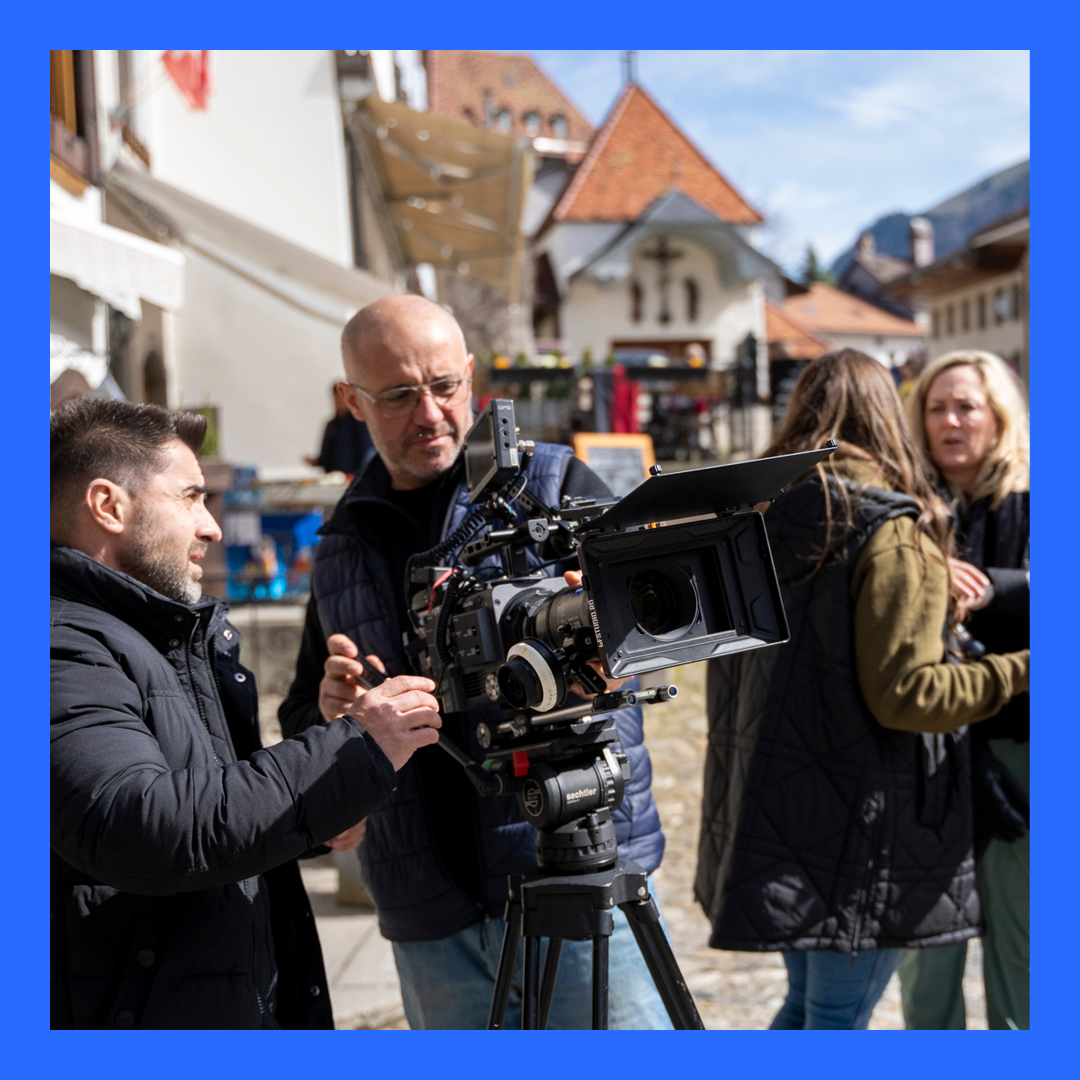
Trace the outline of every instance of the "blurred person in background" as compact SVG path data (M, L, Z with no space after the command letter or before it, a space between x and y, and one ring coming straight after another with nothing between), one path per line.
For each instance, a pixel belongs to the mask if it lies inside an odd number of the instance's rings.
M365 422L353 416L348 407L346 399L347 384L336 382L330 388L336 414L326 424L318 457L304 457L305 464L315 467L320 467L327 473L338 471L350 476L361 470L376 452Z
M995 653L1029 646L1029 414L1017 379L1001 359L990 353L960 351L941 356L924 371L905 404L910 426L934 483L952 507L958 529L957 546L961 558L951 560L953 592L968 613L964 624L975 642ZM1029 782L1029 695L1014 697L997 715L971 730L977 876L986 925L983 941L983 970L989 1028L1029 1028L1029 840L1027 827ZM899 966L904 1014L908 1028L965 1028L966 1022L962 983L968 945L962 942L952 947L906 953Z
M846 348L809 363L798 380L784 423L768 455L807 451L837 439L838 451L775 500L764 515L791 633L788 643L711 660L706 674L709 733L696 894L712 924L711 946L722 949L783 952L789 988L772 1028L865 1028L905 946L924 947L962 942L980 931L980 905L975 883L967 725L990 718L1028 685L1028 650L951 664L944 639L958 612L949 592L950 513L927 479L915 452L890 375L880 362Z

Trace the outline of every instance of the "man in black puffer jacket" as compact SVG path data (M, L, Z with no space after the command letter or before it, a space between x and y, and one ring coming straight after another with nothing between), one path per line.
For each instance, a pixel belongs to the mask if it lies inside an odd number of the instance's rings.
M294 859L356 825L393 790L398 771L417 747L435 742L440 722L430 680L413 677L391 680L354 704L347 716L266 749L260 749L256 695L251 675L238 662L239 638L220 601L201 596L199 560L222 533L206 508L203 478L196 456L205 432L205 418L148 405L84 398L55 413L51 425L51 1003L54 1028L220 1028L333 1027L316 928Z
M312 591L296 678L279 713L285 733L303 731L331 720L361 693L355 682L367 657L376 656L391 675L410 670L401 635L409 627L403 589L408 556L432 548L462 522L469 507L459 452L469 425L471 362L459 325L444 309L418 296L397 296L378 301L354 316L341 338L349 407L366 421L379 455L357 476L324 529L315 556ZM515 796L478 797L458 764L434 746L415 756L393 796L368 821L360 857L365 883L377 906L382 933L392 941L407 1015L413 1028L473 1028L485 1026L497 966L508 877L535 864L534 830L523 818ZM650 767L639 708L616 713L617 729L632 770L623 804L613 816L621 853L651 872L659 865L664 842L650 788ZM610 946L610 1027L669 1027L669 1021L621 911ZM558 506L562 495L607 496L607 488L567 447L538 444L525 473L530 491L542 504ZM590 1015L591 948L586 942L565 943L549 1023L551 1028L587 1026ZM449 736L479 755L476 730L481 713L443 717ZM520 994L514 992L507 1014L507 1027L519 1024ZM539 569L542 557L530 550L530 569Z

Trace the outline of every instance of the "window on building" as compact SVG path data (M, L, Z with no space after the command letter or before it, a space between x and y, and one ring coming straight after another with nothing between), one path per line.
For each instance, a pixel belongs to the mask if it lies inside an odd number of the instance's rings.
M932 336L935 340L940 339L940 311L935 308L932 312Z
M971 308L970 299L965 298L961 304L961 332L968 332L971 327Z
M495 115L495 125L498 130L504 133L509 133L511 129L511 117L510 112L506 109L499 109Z
M642 287L638 281L634 280L630 284L631 314L630 312L631 321L635 323L641 322L643 315L643 292Z
M995 323L1000 325L1009 318L1009 297L1004 288L999 288L995 291L994 300L994 307Z
M1021 318L1022 300L1022 292L1020 283L1018 282L1012 286L1012 317L1017 320Z
M687 277L684 281L684 285L686 308L686 316L688 322L695 322L698 316L699 304L699 288L695 279Z
M981 330L986 328L987 324L987 303L985 293L980 293L977 298L977 327Z
M540 119L539 114L535 111L530 110L524 114L523 120L526 133L530 136L535 136L539 134L540 128Z
M560 114L556 114L551 117L551 126L553 137L560 139L566 139L568 130L566 118Z
M953 305L949 304L946 308L945 313L945 330L946 336L952 336L955 332L955 326L954 322L955 310Z
M51 175L75 194L81 194L86 182L96 179L98 171L98 149L96 137L93 51L67 50L51 50L50 55L50 129Z

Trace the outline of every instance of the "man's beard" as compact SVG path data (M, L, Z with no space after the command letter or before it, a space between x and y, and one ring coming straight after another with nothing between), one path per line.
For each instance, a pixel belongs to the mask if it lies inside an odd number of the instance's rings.
M414 433L406 440L383 441L371 427L369 433L380 457L390 468L390 472L399 471L426 484L438 479L450 469L459 456L465 437L459 426L447 419L445 425L453 444L453 454L445 459L441 451L422 457L419 462L408 454L410 447L415 441L418 434L430 433L433 429L426 428Z
M191 577L189 559L191 554L205 552L207 545L199 541L194 542L184 553L181 561L176 551L169 552L166 544L151 524L140 524L133 529L128 544L118 559L119 569L168 598L185 605L195 604L202 596L202 584Z

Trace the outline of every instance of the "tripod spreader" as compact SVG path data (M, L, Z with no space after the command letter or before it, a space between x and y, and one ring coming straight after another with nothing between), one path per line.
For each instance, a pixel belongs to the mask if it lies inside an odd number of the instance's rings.
M495 989L488 1021L488 1029L503 1028L520 937L525 939L522 1028L529 1029L545 1028L563 939L593 941L592 1029L605 1029L608 1025L608 946L614 926L613 909L617 906L625 913L654 983L675 1029L700 1029L704 1028L660 923L659 912L648 891L647 875L638 864L620 858L614 866L585 874L546 876L537 871L511 876L505 929ZM542 976L540 966L540 938L550 939Z

